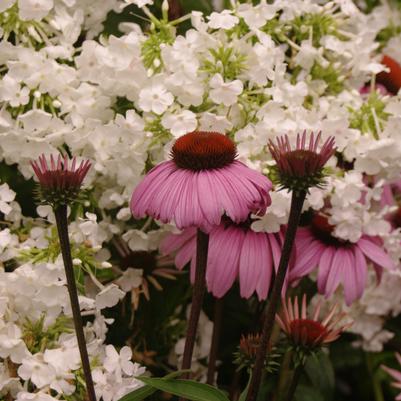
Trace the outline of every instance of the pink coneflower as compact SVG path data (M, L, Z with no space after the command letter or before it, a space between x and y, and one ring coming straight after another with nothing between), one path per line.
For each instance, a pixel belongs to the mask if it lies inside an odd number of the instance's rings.
M261 232L254 232L250 227L251 221L238 225L228 219L224 218L221 224L213 228L209 233L210 241L207 265L206 280L209 291L217 298L223 297L232 286L238 277L241 297L248 298L255 292L260 300L267 298L274 270L278 268L282 244L282 233L272 234ZM161 243L161 251L165 254L176 253L175 261L177 268L181 269L191 261L191 281L194 281L195 269L196 242L195 240L196 232L195 228L188 228L180 234L171 234Z
M45 155L41 155L37 161L31 161L31 165L39 181L40 187L39 196L42 201L51 205L62 204L67 204L71 202L76 201L83 181L91 166L90 160L83 161L77 166L75 156L72 160L70 166L67 155L63 156L59 154L56 160L54 156L50 155L49 163L46 159Z
M336 314L337 306L332 307L325 318L319 319L322 303L320 299L312 315L308 316L307 309L306 295L304 294L302 298L302 304L300 309L297 296L292 303L289 297L286 304L285 298L282 301L283 309L281 314L276 314L276 320L281 328L283 330L294 346L300 346L305 349L311 350L329 343L335 341L349 324L338 326L339 322L345 317L345 313Z
M236 159L236 146L229 138L222 134L211 132L192 132L177 139L172 149L172 160L161 163L152 169L134 191L131 201L131 209L134 216L140 218L149 215L163 222L173 221L181 229L192 226L200 227L204 231L209 231L213 225L218 225L224 213L237 223L246 220L250 212L264 212L271 201L268 193L271 188L271 182L260 173L252 170Z
M298 134L295 149L292 149L288 136L277 137L276 144L270 140L268 144L268 147L277 164L276 168L277 180L282 187L295 191L305 191L314 186L322 186L324 177L323 167L329 159L335 152L333 136L327 139L319 152L318 147L321 137L320 131L315 139L313 131L309 137L309 144L307 144L307 135L305 130L302 135Z
M401 389L401 371L396 370L392 368L390 368L386 366L382 366L382 369L386 371L394 380L395 378L395 382L392 383L392 386L396 388ZM396 357L399 364L401 365L401 356L399 353L395 353ZM394 399L397 400L401 400L401 393Z
M365 287L367 276L367 262L372 261L379 275L383 267L390 269L395 267L393 262L389 256L382 248L378 239L364 234L356 243L341 240L333 236L333 226L328 223L328 218L318 213L313 219L310 227L299 229L296 240L297 256L294 267L291 272L291 277L302 276L311 272L315 267L319 268L317 282L319 292L328 297L332 295L341 282L343 286L346 302L349 306L353 301L361 297Z

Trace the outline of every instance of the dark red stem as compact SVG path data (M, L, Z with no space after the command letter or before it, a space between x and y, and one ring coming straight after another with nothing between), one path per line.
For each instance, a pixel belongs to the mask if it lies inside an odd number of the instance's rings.
M206 286L206 273L209 239L209 235L198 229L197 232L197 242L196 265L195 280L193 288L192 303L188 325L182 365L182 369L186 370L191 368L192 357L194 348L198 324L203 302Z
M210 350L208 367L207 378L207 384L214 385L214 379L216 368L216 364L218 352L220 337L222 323L223 307L223 303L224 303L222 298L216 298L214 306L214 324L213 329L211 346Z
M83 324L80 309L77 290L72 261L70 244L68 234L67 206L63 205L54 210L62 255L64 264L68 290L70 298L71 305L74 323L82 364L86 385L87 393L89 401L96 401L96 397L92 378L90 365L83 328Z
M281 297L282 290L294 242L297 229L302 211L302 209L306 195L305 190L298 193L293 192L292 196L290 214L286 233L281 256L277 273L274 283L263 324L260 351L257 355L251 381L247 395L246 401L255 401L259 390L263 370L268 347L275 321L275 317Z

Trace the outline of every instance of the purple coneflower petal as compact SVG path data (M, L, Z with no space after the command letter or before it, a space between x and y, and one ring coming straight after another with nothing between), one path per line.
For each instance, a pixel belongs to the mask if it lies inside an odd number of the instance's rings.
M261 259L259 265L259 276L256 283L256 291L258 295L259 300L263 300L267 298L268 293L270 286L273 270L273 262L271 250L266 236L262 234L257 234L256 240L256 244L260 251L260 257Z
M213 172L215 180L216 178L220 185L220 194L222 201L222 206L226 213L229 218L233 221L237 223L244 221L247 217L249 213L249 209L246 204L243 200L243 196L237 192L235 186L230 182L222 171L217 170Z
M359 293L357 282L357 277L356 279L357 274L356 263L354 254L351 249L344 249L343 256L342 276L342 281L344 289L345 299L347 305L350 305L354 300L358 298L358 291Z
M340 283L343 276L343 268L345 257L344 253L346 249L340 248L336 250L334 255L328 277L327 279L325 292L326 296L331 296L334 292Z
M277 271L279 264L281 256L281 245L278 240L275 234L268 234L273 260L274 264L275 271Z
M209 289L213 294L215 296L219 298L225 295L225 294L233 284L238 273L238 267L239 256L242 246L244 235L242 231L232 227L219 234L219 241L211 241L210 247L209 249L208 268L207 281Z
M373 262L379 266L385 268L390 269L394 269L395 265L393 261L390 257L381 247L377 245L365 236L363 236L357 243L357 245L364 254Z
M150 207L155 213L154 217L164 222L169 222L174 213L183 191L184 186L186 185L191 178L185 170L177 170L174 174L170 174L166 179L164 183L160 186L160 190L157 196L152 199L152 203Z
M262 267L263 261L261 257L262 255L255 233L248 231L245 235L241 250L239 262L240 293L242 297L249 298L255 290L259 277L259 271ZM266 243L262 245L266 247Z
M213 182L212 173L206 170L199 173L197 177L197 190L199 201L200 206L204 216L206 216L208 220L211 225L217 225L220 223L222 212L218 195L219 188L217 188Z
M362 295L366 284L367 278L367 271L368 273L366 260L361 250L356 246L353 250L354 251L355 259L355 271L357 290L357 294L356 298L360 298Z
M331 269L331 265L334 257L335 251L334 247L327 247L321 254L319 263L319 267L317 280L318 290L321 293L325 293L328 277Z
M291 276L296 277L300 277L308 274L317 267L319 262L321 254L325 247L318 241L312 241L309 245L307 249L303 249L296 261L295 265L291 272Z
M150 203L154 196L156 196L160 191L160 187L157 185L163 184L167 178L173 171L177 169L173 162L169 161L160 164L153 168L137 186L132 196L130 204L133 215L137 218L143 218L148 212L152 212L149 208Z
M177 251L181 247L188 241L193 241L195 238L197 229L194 227L190 227L177 234L170 234L161 242L160 246L160 250L163 255L170 254Z
M180 249L177 253L176 257L175 258L175 264L178 269L181 270L192 260L193 256L196 252L196 242L197 241L193 240L191 241L187 241Z

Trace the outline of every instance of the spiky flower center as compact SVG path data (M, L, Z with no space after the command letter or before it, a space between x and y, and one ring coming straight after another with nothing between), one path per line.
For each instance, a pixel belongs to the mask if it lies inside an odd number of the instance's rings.
M235 160L236 154L236 147L233 141L226 136L222 134L214 132L203 132L199 131L187 134L177 139L172 149L172 154L173 160L178 167L195 171L204 170L217 169L222 168L230 164Z
M328 333L327 329L320 323L316 321L309 319L296 319L290 322L290 326L291 334L292 338L296 344L303 345L310 345L312 346L321 344L327 335Z
M287 153L283 155L291 170L293 175L297 177L303 177L306 175L314 174L320 162L320 155L310 150L301 149L297 149Z
M244 355L251 358L255 357L260 347L260 341L261 339L259 334L253 335L251 334L246 336L242 336L240 342L240 350L242 353Z

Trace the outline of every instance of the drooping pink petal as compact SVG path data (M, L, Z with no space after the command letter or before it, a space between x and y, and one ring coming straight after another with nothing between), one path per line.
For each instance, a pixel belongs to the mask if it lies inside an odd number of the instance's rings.
M245 177L249 182L253 184L253 188L251 188L255 195L254 196L253 206L257 209L259 209L261 213L264 213L266 209L271 203L271 199L269 193L272 187L272 183L268 179L258 172L248 168L246 165L239 161L236 161L229 167L234 171L235 175Z
M328 297L332 295L338 286L343 276L343 270L344 262L346 258L345 254L345 250L342 248L338 248L334 254L326 284L325 295Z
M318 266L320 255L325 248L320 241L311 241L307 247L301 248L297 246L297 259L293 268L291 272L291 277L301 277L308 274L315 268Z
M203 228L208 225L206 219L202 215L197 194L197 188L196 181L193 176L185 176L186 182L182 188L182 192L175 209L174 215L174 219L177 227L181 229L190 226L197 226ZM198 174L196 173L190 173L193 174Z
M170 234L165 238L162 241L159 248L162 254L165 255L170 254L176 251L188 241L196 241L196 233L197 229L194 227L190 227L177 234Z
M277 271L279 264L281 256L281 245L278 240L276 234L267 234L271 248L275 270Z
M245 235L240 255L239 266L240 293L242 297L249 298L256 289L256 285L259 279L259 272L262 267L263 260L261 258L262 252L259 246L260 245L255 233L248 231ZM265 247L267 245L265 240Z
M354 247L355 261L355 271L357 290L357 298L360 298L362 295L366 285L368 269L365 257L362 252L357 246Z
M166 179L176 168L174 163L170 161L161 163L153 168L138 185L135 189L132 196L130 204L131 210L135 218L141 218L145 216L148 212L149 207L149 203L155 195L160 189L156 184L155 186L155 181L159 182L162 184Z
M249 214L249 211L244 204L239 203L237 195L235 194L235 190L227 180L223 174L217 170L213 172L213 179L216 185L219 189L219 195L221 203L222 208L226 213L229 218L235 222L239 223L248 217L244 215L247 213Z
M260 270L259 278L256 285L256 291L258 295L259 300L263 300L267 298L271 282L274 267L273 266L273 260L272 253L268 238L263 234L258 234L257 239L259 242L258 246L261 251L261 262L259 265L259 272ZM287 274L285 284L283 287L285 292L287 285Z
M212 274L207 275L207 282L209 290L218 298L222 297L230 288L233 284L238 273L239 263L239 257L244 237L244 232L234 227L229 227L219 234L219 241L214 241L210 238L210 244L208 262L208 270L213 270Z
M393 261L387 253L379 246L366 236L363 236L357 243L357 245L364 254L373 262L379 266L389 269L394 269L395 265Z
M180 198L182 195L184 186L188 185L192 178L192 173L185 170L178 170L173 173L175 174L170 174L160 186L157 196L153 197L149 209L154 211L153 217L158 220L167 223L171 221L174 215L176 208L180 203Z
M200 206L204 216L206 216L209 223L213 225L217 225L220 223L223 212L222 208L220 205L219 192L219 188L214 184L213 179L213 173L206 170L198 172L200 173L197 176L197 190L199 201Z
M356 299L358 298L358 294L359 292L357 283L356 272L356 265L354 253L353 254L352 249L344 249L343 255L342 278L342 282L344 290L346 304L349 305Z
M330 272L332 262L335 252L335 247L328 246L322 253L320 257L318 273L317 281L318 289L319 293L324 294L326 291L327 280Z
M180 249L177 253L175 259L175 264L178 269L181 270L193 259L191 258L196 258L196 239L191 241L187 241Z

